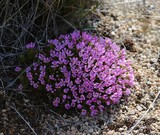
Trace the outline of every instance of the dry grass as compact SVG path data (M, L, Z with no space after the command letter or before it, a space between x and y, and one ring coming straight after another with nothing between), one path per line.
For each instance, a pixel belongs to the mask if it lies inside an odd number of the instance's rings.
M22 54L26 52L25 48L25 44L29 42L35 42L40 45L42 45L49 39L58 37L60 34L64 34L72 31L76 29L81 29L80 25L81 22L85 21L86 16L92 12L98 4L93 0L82 0L78 1L72 0L11 0L13 1L7 0L1 0L0 3L0 110L4 110L8 108L12 109L12 113L16 112L23 120L29 127L34 133L34 131L25 118L20 113L17 109L12 106L12 104L16 104L20 110L20 108L27 107L23 101L24 98L29 98L30 96L35 97L40 97L34 94L29 90L27 90L28 94L24 89L24 93L22 92L15 93L17 90L16 80L22 75L15 74L14 69L17 66L23 66L19 60L18 57ZM4 123L0 120L0 133L5 127ZM29 110L36 107L35 105L31 105L30 109L25 110ZM37 103L38 105L43 106L41 101L41 103ZM0 119L2 118L2 114L0 112ZM12 123L11 119L8 123ZM36 99L31 104L38 100ZM17 101L19 102L17 105Z
M82 22L82 19L94 10L94 6L98 3L97 2L86 0L77 1L71 0L35 0L37 1L31 0L12 0L14 1L6 0L1 0L0 3L0 42L0 87L5 88L12 79L10 75L12 74L15 77L13 73L13 69L15 66L20 64L17 58L20 54L24 53L25 49L24 50L24 45L29 42L35 42L41 45L49 39L54 38L60 35L60 34L69 32L75 29L80 29L80 22Z

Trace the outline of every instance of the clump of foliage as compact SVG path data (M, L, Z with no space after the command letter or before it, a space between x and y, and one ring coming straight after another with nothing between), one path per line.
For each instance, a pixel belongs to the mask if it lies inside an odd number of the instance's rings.
M85 32L75 31L73 33L65 35L60 35L59 38L53 40L49 40L45 47L41 48L36 48L39 46L34 43L30 43L26 45L29 55L35 56L33 60L34 61L32 65L25 68L25 75L21 79L22 85L19 86L20 89L22 86L29 85L36 91L47 91L50 100L55 108L61 107L67 110L74 108L79 110L83 116L89 114L92 116L96 115L104 110L105 106L107 106L118 103L124 96L128 96L130 93L130 89L133 85L134 79L133 70L129 61L126 60L126 54L125 49L121 50L119 46L112 42L109 38L105 38L94 36ZM21 72L21 67L16 67L16 72Z

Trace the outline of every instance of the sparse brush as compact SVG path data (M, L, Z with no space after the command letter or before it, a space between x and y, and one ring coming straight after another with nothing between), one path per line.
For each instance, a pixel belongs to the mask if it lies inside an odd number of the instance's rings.
M75 29L79 28L79 23L80 19L87 15L93 8L90 7L96 3L91 0L82 0L78 1L72 0L11 0L13 1L5 0L1 0L0 3L0 40L0 58L1 65L0 63L1 72L0 70L1 79L6 82L10 84L9 79L4 80L5 77L9 77L8 73L9 69L8 67L14 66L18 64L17 58L16 56L20 54L25 52L25 48L24 45L29 42L33 41L41 45L49 38L54 38L63 33L67 33L68 31L72 31Z

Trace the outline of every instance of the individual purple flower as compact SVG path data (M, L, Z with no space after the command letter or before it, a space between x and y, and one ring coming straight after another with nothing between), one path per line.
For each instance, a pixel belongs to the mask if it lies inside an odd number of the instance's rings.
M55 80L54 75L49 75L49 79L51 80Z
M82 107L81 103L80 105L79 103L77 106L78 109L81 109Z
M34 83L33 86L36 90L38 88L38 84L36 83Z
M125 93L127 96L131 94L131 93L130 89L127 88L125 92Z
M94 95L92 93L88 93L87 96L87 98L90 98Z
M31 72L27 72L26 77L27 75L28 80L32 81L33 77L33 76Z
M70 109L71 106L69 104L65 104L65 107L67 110Z
M57 101L53 101L53 106L57 107L59 104Z
M114 102L112 103L118 103L120 98L121 97L117 94L119 93L113 93L115 94L111 95L110 99L112 99L110 100Z
M64 93L68 93L69 89L65 88L63 91Z
M109 105L107 106L111 105L111 101L109 100L107 100L106 103L106 105Z
M102 97L102 99L107 100L108 99L108 95L104 94Z
M91 100L87 100L86 103L87 105L91 105L92 101Z
M93 111L95 109L95 105L91 105L93 106L90 106L90 110Z
M46 90L48 91L52 91L52 85L50 84L46 84Z
M35 43L32 42L25 45L27 46L24 46L28 49L33 49L35 47Z
M56 97L53 102L53 104L56 108L58 106L60 102L60 98Z
M71 107L75 107L76 106L75 102L72 102L71 105Z
M75 84L80 84L81 83L81 79L80 78L76 78L75 82L77 83Z
M97 105L101 105L102 102L99 100L95 101L97 102Z
M91 110L91 116L94 116L98 114L98 110Z
M85 116L87 113L88 112L84 109L81 110L81 115Z
M31 69L31 67L27 67L26 69L26 73L28 73Z
M85 100L86 99L84 95L81 95L80 98L80 100Z
M63 99L66 100L67 96L65 95L63 95Z
M104 106L103 105L99 105L99 107L98 107L101 112L103 112L104 108Z
M21 71L21 67L17 66L15 69L16 73L17 72Z
M23 89L23 85L21 83L18 87L19 90L22 90Z

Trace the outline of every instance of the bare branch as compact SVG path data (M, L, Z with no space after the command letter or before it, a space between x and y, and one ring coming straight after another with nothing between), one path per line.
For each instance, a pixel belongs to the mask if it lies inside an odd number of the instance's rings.
M30 122L27 122L24 118L18 111L15 107L11 106L7 105L14 110L23 120L25 122L35 135L38 135L35 131L31 126L29 123Z
M139 120L135 123L135 125L130 128L130 129L127 133L127 135L130 135L128 134L133 132L131 131L133 131L136 126L137 128L137 126L142 120L150 110L154 105L156 101L160 94L160 90L159 90L155 98L152 103L151 103L149 107Z

